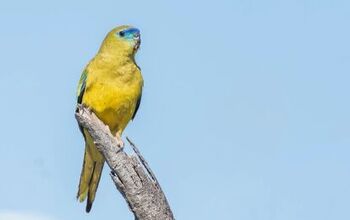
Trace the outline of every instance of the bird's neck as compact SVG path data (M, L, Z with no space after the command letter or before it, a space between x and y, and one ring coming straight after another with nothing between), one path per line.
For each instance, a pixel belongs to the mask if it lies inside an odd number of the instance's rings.
M100 74L104 74L106 78L112 78L117 77L121 80L124 81L128 81L135 76L133 76L135 72L139 71L139 69L134 60L134 57L127 56L124 54L114 54L102 53L98 53L92 61L90 62L89 69L91 68L94 69L94 72L99 72Z
M98 53L95 58L97 61L103 63L104 65L113 66L111 65L121 66L130 64L134 60L134 56L122 51L117 51L113 53L101 52Z

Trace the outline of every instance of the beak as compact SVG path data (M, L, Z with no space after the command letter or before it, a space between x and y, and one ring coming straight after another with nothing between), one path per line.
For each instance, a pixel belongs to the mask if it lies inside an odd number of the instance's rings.
M140 32L138 31L133 34L135 39L140 38Z
M136 42L135 46L135 50L138 50L140 46L141 42L141 40L140 33L138 32L134 34L134 38Z
M139 49L141 42L141 38L139 37L136 39L137 41L134 48L135 50L135 51Z

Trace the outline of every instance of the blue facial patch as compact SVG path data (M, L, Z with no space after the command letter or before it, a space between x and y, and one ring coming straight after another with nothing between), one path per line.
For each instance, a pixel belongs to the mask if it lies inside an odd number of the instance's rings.
M127 39L132 39L136 38L140 36L140 31L136 28L130 28L126 29L117 33L120 37Z

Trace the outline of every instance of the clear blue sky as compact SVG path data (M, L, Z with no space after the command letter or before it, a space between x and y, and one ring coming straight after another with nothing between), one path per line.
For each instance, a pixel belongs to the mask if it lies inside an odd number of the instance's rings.
M295 0L179 1L51 1L2 1L0 9L0 83L1 108L0 145L0 220L133 219L122 197L116 190L105 169L91 214L84 213L85 204L78 203L75 198L83 157L83 140L74 119L76 85L83 67L95 54L106 33L115 26L122 24L132 24L142 31L142 44L136 60L143 71L145 82L142 104L135 121L125 131L138 145L162 184L177 219L302 220L344 220L350 219L350 34L350 2L343 0Z

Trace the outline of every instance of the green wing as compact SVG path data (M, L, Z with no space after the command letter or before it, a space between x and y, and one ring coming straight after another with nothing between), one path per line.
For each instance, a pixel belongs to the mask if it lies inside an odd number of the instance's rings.
M82 102L83 97L86 87L87 71L85 70L84 70L81 76L78 84L77 95L77 103L79 104L83 103ZM86 139L83 129L83 127L79 125L79 128L84 137L84 139ZM77 109L76 110L77 112Z
M81 76L78 84L77 95L77 103L79 104L83 103L82 102L83 97L86 87L87 71L85 70L84 70Z

